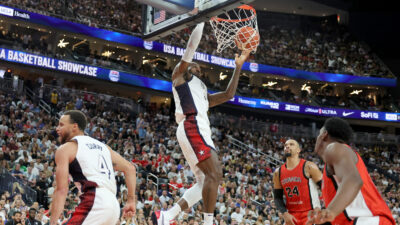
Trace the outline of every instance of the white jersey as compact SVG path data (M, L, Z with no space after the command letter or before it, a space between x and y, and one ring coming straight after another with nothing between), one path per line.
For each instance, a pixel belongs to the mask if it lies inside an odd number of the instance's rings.
M175 113L176 121L178 124L185 119L186 115L196 115L196 120L201 120L200 124L203 124L209 126L209 120L207 115L209 107L207 87L199 78L192 74L192 78L188 81L176 87L173 87L172 90L175 102L176 108Z
M76 136L71 139L77 141L78 147L76 157L73 162L70 163L69 168L70 173L73 178L74 182L78 182L82 184L82 191L85 192L85 189L92 187L105 188L112 192L115 196L116 192L116 185L115 176L112 163L111 154L107 146L103 143L95 139L88 136Z

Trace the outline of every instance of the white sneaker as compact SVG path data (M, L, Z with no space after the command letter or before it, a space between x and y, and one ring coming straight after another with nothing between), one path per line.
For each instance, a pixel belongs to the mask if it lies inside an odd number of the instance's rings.
M157 224L160 225L170 225L170 222L168 218L167 218L165 214L167 213L164 211L160 211L159 218L157 220Z

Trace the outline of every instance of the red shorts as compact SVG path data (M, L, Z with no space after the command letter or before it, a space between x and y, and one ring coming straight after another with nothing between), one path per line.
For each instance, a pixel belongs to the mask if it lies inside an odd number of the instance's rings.
M295 217L297 221L294 221L295 225L305 225L308 219L308 211L304 211L306 212L288 212Z
M189 115L181 122L179 124L177 131L177 138L181 148L184 154L186 159L190 162L195 165L200 162L211 157L211 150L213 150L213 145L211 137L211 132L209 127L204 126L199 126L199 122L196 119L195 115Z

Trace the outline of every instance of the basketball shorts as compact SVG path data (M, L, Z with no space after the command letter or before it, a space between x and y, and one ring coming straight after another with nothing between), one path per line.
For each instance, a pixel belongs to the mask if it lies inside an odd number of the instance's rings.
M354 220L354 225L395 225L395 223L394 223L386 217L382 216L375 216L373 217L359 217Z
M198 120L195 115L189 115L183 120L178 124L177 133L177 139L184 155L187 161L193 172L195 171L198 163L211 157L211 151L215 149L213 142L211 138L211 131L209 125L204 122L202 124L202 120Z
M103 188L90 188L83 193L80 197L81 201L79 205L76 207L75 211L72 215L72 217L64 224L69 225L111 225L116 224L119 218L120 214L120 207L115 195L107 189Z
M303 211L305 212L288 212L295 217L297 221L294 221L294 224L297 225L305 225L308 219L308 211Z

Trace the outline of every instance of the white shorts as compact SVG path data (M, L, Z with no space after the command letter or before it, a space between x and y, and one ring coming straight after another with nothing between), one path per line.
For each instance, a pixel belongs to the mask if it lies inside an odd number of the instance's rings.
M212 156L210 151L215 150L214 144L211 138L211 131L209 126L204 125L196 119L194 115L192 116L187 116L184 120L179 123L177 130L177 139L184 155L191 169L197 178L199 174L195 174L199 171L203 174L197 166L198 163Z
M384 216L375 216L371 217L357 217L354 222L354 225L395 225L395 223L386 217Z
M355 222L354 220L354 225L379 225L379 216L374 216L376 217L358 217Z
M112 225L116 224L119 218L120 214L120 207L115 195L115 194L104 188L92 188L84 193L81 197L81 202L76 208L71 218L67 221L66 225Z

